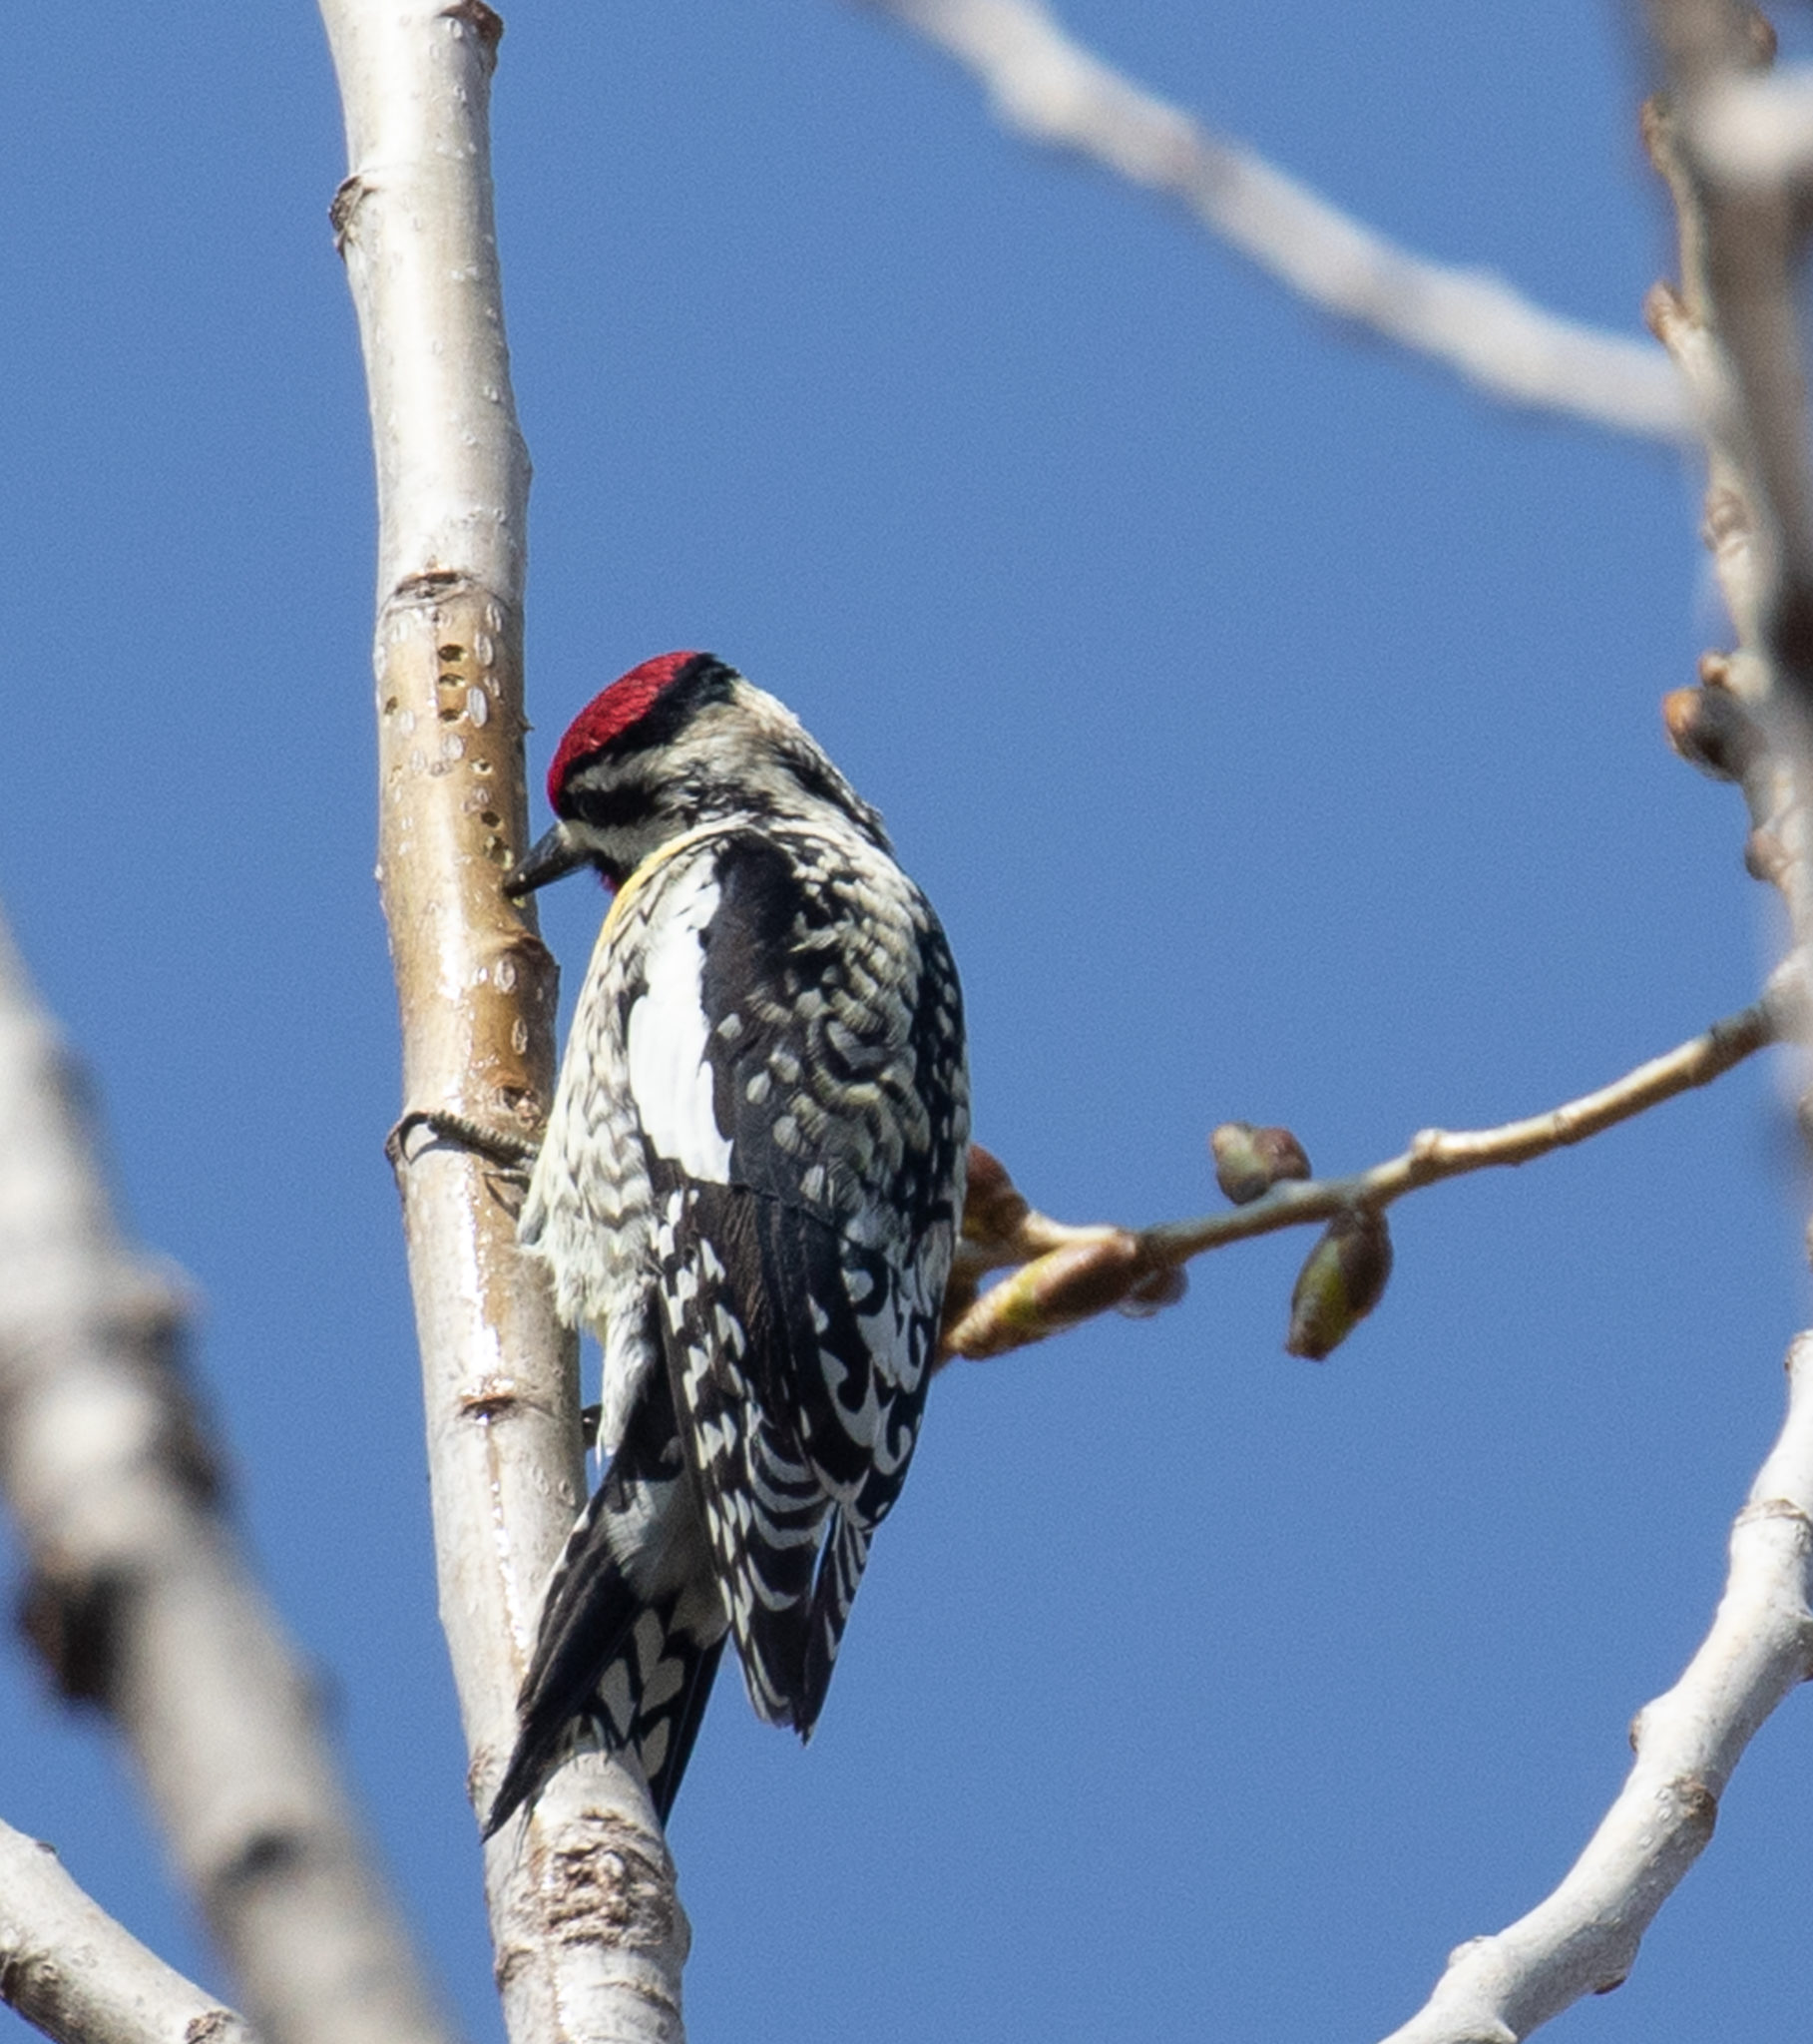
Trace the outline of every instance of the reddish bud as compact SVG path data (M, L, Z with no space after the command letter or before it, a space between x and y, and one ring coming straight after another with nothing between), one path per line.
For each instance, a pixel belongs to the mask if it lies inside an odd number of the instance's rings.
M1214 1160L1217 1184L1233 1205L1250 1204L1283 1180L1308 1180L1311 1166L1300 1144L1289 1130L1276 1126L1259 1128L1241 1121L1221 1124L1210 1134L1209 1147Z
M1030 1210L1004 1165L982 1146L973 1144L969 1150L967 1187L961 1231L967 1240L989 1247L1011 1247Z
M1658 341L1669 347L1693 322L1677 289L1666 280L1657 280L1646 293L1640 308L1645 324ZM1642 139L1657 169L1667 173L1663 157L1668 141L1666 112L1658 99L1644 101L1641 111Z
M1720 686L1673 690L1662 699L1662 715L1668 742L1679 757L1713 778L1740 781L1754 765L1764 745L1761 731L1739 700Z
M1305 1263L1294 1287L1285 1348L1292 1355L1311 1360L1325 1359L1376 1305L1383 1292L1392 1268L1393 1255L1385 1215L1372 1209L1351 1209L1333 1219Z

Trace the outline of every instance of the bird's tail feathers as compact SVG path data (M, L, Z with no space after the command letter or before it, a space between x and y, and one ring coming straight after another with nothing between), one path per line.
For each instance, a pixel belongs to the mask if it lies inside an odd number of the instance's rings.
M798 1725L802 1738L808 1738L821 1710L848 1617L868 1556L871 1532L851 1515L845 1506L834 1507L814 1586L807 1641Z
M664 1371L655 1370L601 1486L571 1534L547 1589L535 1651L519 1697L518 1741L483 1826L489 1839L572 1752L571 1728L588 1721L609 1751L632 1753L641 1766L658 1813L665 1822L698 1730L722 1650L724 1620L688 1476L683 1468Z

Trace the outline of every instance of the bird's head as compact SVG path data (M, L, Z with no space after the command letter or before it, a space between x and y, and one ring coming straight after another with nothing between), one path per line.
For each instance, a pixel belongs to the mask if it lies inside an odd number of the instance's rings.
M504 892L517 899L571 871L590 865L615 886L663 844L702 823L745 816L758 823L807 817L832 809L885 847L881 817L858 796L785 707L710 654L680 650L641 663L592 700L567 729L548 771L547 792L558 820L505 879Z

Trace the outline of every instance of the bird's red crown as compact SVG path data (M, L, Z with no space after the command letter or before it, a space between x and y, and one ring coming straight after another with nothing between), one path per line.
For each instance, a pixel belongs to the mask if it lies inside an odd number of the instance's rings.
M691 664L707 656L684 649L653 658L630 670L592 700L568 728L550 766L546 787L550 805L560 812L562 791L569 773L579 763L603 750L617 737L638 723Z

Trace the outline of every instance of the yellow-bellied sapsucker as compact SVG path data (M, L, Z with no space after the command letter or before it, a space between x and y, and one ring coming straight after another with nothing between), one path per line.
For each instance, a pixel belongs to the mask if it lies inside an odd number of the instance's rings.
M505 882L516 897L583 865L617 888L580 997L519 1236L549 1266L559 1313L598 1334L605 1354L600 1439L610 1463L551 1580L522 1697L518 1743L487 1819L487 1836L540 1788L578 1719L638 1762L664 1820L692 1747L726 1636L733 1639L757 1716L811 1733L876 1526L896 1500L916 1442L963 1200L969 1117L961 991L940 922L895 861L881 822L782 706L711 655L680 652L643 663L596 698L567 731L548 775L557 822Z

